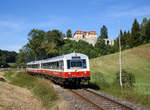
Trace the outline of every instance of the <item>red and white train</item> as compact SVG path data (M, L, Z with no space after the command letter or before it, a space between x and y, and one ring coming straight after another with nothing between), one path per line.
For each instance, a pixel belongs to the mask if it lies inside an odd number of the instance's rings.
M27 63L27 66L26 71L30 73L35 74L40 73L38 74L44 75L54 80L58 83L63 84L80 84L80 82L90 81L90 76L89 61L88 56L85 55L80 53L71 53L69 54L68 54L52 58L36 61L34 61Z

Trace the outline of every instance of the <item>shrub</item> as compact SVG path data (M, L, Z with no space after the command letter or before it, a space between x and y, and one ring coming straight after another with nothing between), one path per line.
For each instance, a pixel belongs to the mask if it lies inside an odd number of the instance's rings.
M133 73L131 72L127 72L126 70L122 70L122 81L123 87L133 87L135 82L135 77ZM120 72L118 72L117 71L116 76L114 80L114 83L118 85L120 84Z

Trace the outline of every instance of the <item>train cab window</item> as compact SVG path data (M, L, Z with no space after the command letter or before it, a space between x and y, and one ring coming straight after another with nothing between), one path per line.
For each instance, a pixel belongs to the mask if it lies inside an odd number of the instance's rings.
M81 60L72 60L71 63L71 67L82 67L82 63Z
M86 64L86 60L84 59L82 60L67 60L67 67L68 69L72 68L73 69L77 69L86 68L87 67Z

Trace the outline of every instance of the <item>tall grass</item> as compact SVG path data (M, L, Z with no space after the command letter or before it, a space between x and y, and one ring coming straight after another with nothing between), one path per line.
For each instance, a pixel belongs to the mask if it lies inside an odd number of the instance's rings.
M49 109L55 104L57 97L56 93L52 86L50 82L40 78L31 76L31 75L26 74L22 72L18 72L18 73L11 71L7 72L4 75L4 76L9 82L9 83L22 87L27 88L31 91L32 91L35 96L42 102L43 106L44 106L48 109Z

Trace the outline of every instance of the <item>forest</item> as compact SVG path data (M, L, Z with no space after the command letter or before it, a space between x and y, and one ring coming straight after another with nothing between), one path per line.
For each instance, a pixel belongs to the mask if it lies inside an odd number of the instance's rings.
M15 51L11 51L3 50L0 49L0 67L3 67L1 68L5 67L9 67L8 63L12 63L16 62L16 58L17 54Z

